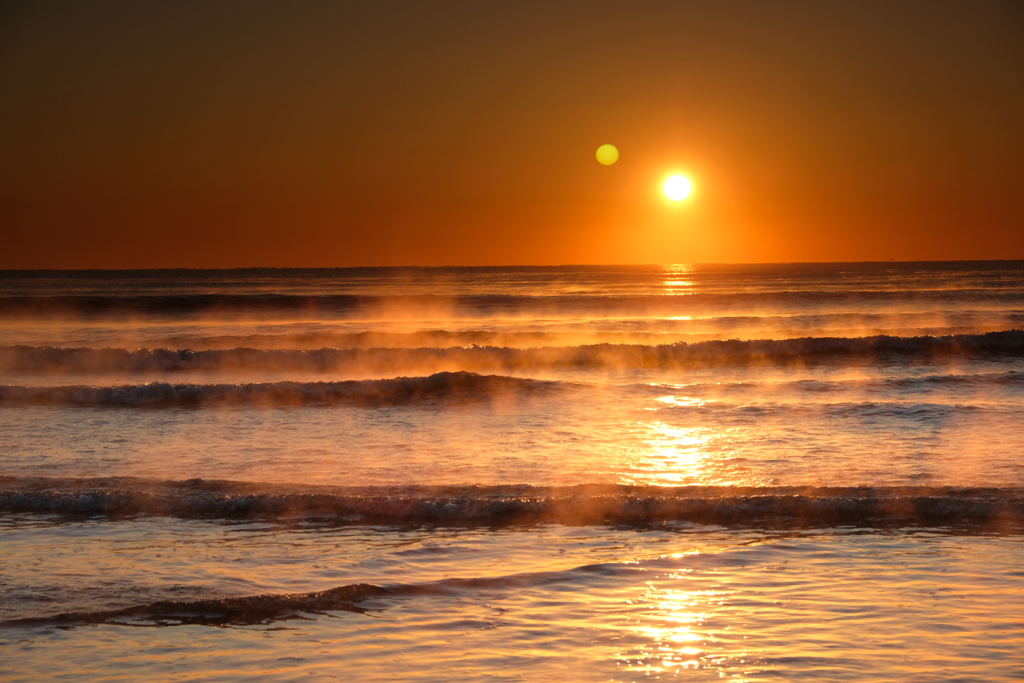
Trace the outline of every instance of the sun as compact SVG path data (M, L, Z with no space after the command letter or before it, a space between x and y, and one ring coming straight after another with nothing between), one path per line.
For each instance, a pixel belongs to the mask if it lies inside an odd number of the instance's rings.
M672 201L681 201L687 198L691 194L692 188L691 182L684 175L674 174L665 180L663 187L664 194Z

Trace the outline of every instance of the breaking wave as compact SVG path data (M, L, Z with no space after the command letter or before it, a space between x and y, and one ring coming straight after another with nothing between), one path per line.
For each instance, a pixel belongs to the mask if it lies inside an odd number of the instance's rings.
M317 372L400 372L426 367L448 370L486 371L497 370L636 368L676 369L760 363L786 365L822 362L894 362L910 360L937 360L976 355L1005 357L1024 356L1024 329L978 334L908 337L878 336L853 338L835 337L811 337L782 340L717 340L656 345L632 344L597 344L577 346L522 348L483 346L439 348L323 348L315 350L286 349L266 350L247 348L200 350L91 348L12 346L0 347L0 372L40 373L167 372L237 369L242 370L283 370Z
M353 584L318 592L291 594L263 595L187 601L162 601L113 610L62 613L49 617L16 619L0 623L7 626L25 626L49 622L92 623L124 623L132 621L143 621L158 625L172 625L193 624L217 626L268 623L272 621L293 618L302 613L321 614L330 611L362 612L357 603L370 598L393 593L393 591L370 584Z
M123 515L150 514L188 518L313 517L358 524L449 524L502 525L542 523L577 524L647 524L674 521L745 526L959 524L1024 524L1024 488L911 487L672 487L613 485L540 486L518 485L476 486L413 486L341 487L261 484L196 479L176 482L127 478L63 480L40 478L0 478L0 511L84 515Z
M549 396L573 390L593 389L596 385L559 380L545 380L461 372L441 372L424 377L316 382L281 381L257 383L185 384L161 382L107 386L72 385L54 386L0 386L0 406L53 406L151 408L242 406L352 406L377 407L434 403L454 404L502 402ZM964 411L1014 410L1012 403L970 403L965 392L991 391L995 387L1004 387L1006 391L1024 390L1024 372L1012 371L1004 373L826 381L802 380L764 384L759 382L671 384L639 383L620 387L634 394L662 399L666 391L706 400L659 405L659 409L698 412L734 412L736 416L818 411L836 416L897 417L951 416ZM897 400L858 396L858 392L876 392L893 390L904 392ZM779 398L764 395L752 401L747 392L771 386ZM912 400L916 397L935 397L930 401ZM813 396L812 404L798 399ZM854 400L840 400L848 395Z
M243 384L175 384L156 382L143 384L101 387L76 385L70 386L0 386L0 405L122 406L159 407L214 405L329 405L346 404L382 406L438 401L453 402L486 401L504 397L524 396L557 390L567 383L460 372L440 372L427 377L401 377L392 379L328 382L297 382L289 381Z

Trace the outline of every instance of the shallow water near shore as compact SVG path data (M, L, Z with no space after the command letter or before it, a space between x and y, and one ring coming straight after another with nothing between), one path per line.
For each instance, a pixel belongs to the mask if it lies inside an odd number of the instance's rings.
M780 265L724 266L79 272L0 272L0 680L593 680L1020 680L1024 618L1024 262Z
M653 679L816 680L1015 680L1020 672L1019 642L1024 635L1024 575L1019 566L1021 535L966 534L945 529L768 531L677 525L648 528L560 527L489 529L290 526L251 523L177 522L165 518L62 523L39 516L8 519L2 541L11 552L4 566L6 616L46 615L52 606L31 603L31 589L79 615L0 627L8 680L70 677L97 680L230 680L239 676L276 680L314 677L366 680L646 680ZM347 608L326 612L290 610L249 623L227 600L215 605L188 602L214 596L311 592L356 581L375 583L384 590ZM170 599L178 601L175 612L103 616L103 611ZM34 584L44 574L61 585ZM189 623L201 612L207 624Z

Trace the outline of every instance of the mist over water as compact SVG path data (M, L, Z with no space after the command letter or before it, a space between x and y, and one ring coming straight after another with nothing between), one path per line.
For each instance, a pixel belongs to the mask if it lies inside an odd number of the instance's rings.
M221 655L197 646L188 665L274 676L326 675L341 660L367 679L440 680L431 666L447 666L469 680L552 680L574 665L590 680L639 680L643 677L823 678L932 676L963 666L981 680L1010 680L1024 663L1006 644L1024 633L1011 603L1019 598L1020 527L1024 514L1024 269L1022 262L723 266L61 272L0 272L0 538L11 559L0 568L1 642L17 656L16 676L29 677L34 648L70 648L94 663L84 624L103 629L126 652L139 645L126 622L160 626L168 644L226 626ZM894 594L917 605L877 644L851 642L849 628L883 629ZM878 588L857 602L828 574L830 565ZM972 621L954 654L922 635ZM444 633L458 633L464 656L457 661L429 645ZM284 665L299 635L328 644ZM162 680L170 664L158 655L138 678ZM99 662L82 679L117 673ZM957 571L946 575L933 550L952 560ZM961 596L927 607L920 595ZM902 648L914 665L896 662L889 647ZM814 639L798 631L799 620L816 625ZM419 660L396 655L405 646L424 653ZM60 558L59 548L83 554L80 562Z

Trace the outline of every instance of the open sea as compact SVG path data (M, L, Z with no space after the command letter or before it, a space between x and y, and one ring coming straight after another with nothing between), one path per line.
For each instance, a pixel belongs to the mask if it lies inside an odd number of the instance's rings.
M1024 672L1024 261L825 264L0 272L0 681L656 681L1022 681Z

